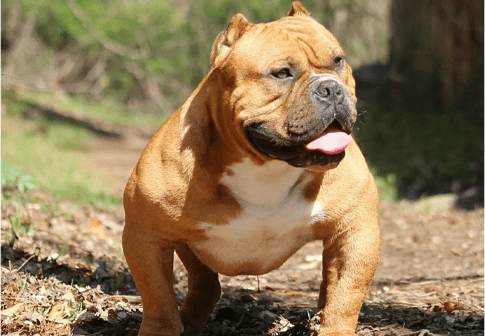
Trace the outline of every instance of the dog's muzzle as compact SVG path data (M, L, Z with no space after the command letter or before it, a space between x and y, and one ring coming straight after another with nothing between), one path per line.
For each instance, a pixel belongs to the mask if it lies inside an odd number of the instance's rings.
M310 102L310 107L303 105L303 108L298 108L290 112L288 118L288 135L299 140L307 140L319 136L332 122L337 121L343 131L350 133L352 129L352 104L347 91L343 84L329 75L321 75L314 78L309 87L308 94Z
M297 102L295 106L290 108L287 114L287 135L280 136L271 130L271 126L263 122L253 124L246 127L246 135L256 149L260 152L270 157L285 161L291 165L297 167L324 166L330 163L340 162L345 157L345 152L332 155L326 154L320 151L307 149L306 145L331 129L342 131L350 134L355 121L353 115L355 110L347 90L343 84L329 75L320 75L312 80L307 91L303 95L307 103Z

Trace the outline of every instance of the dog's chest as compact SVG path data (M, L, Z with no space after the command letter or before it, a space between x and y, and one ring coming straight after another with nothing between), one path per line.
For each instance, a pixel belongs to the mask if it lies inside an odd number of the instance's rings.
M190 245L199 258L216 272L230 275L241 274L261 274L266 273L278 267L289 257L306 243L313 240L312 225L323 217L323 210L320 203L307 201L303 196L299 182L302 171L281 162L268 163L262 166L254 166L249 162L245 161L232 167L231 173L224 175L221 181L231 192L241 205L242 210L239 216L222 225L214 225L210 223L199 223L204 228L208 239L202 242L194 243Z

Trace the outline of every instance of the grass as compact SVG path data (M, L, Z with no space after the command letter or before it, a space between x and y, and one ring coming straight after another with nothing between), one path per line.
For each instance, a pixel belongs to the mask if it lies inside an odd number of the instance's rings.
M98 207L111 207L121 204L121 198L110 194L105 191L109 181L108 177L95 175L90 166L88 155L83 155L87 144L92 136L89 132L79 127L42 120L34 122L25 121L17 112L22 110L22 104L15 101L10 101L8 106L10 113L3 116L2 141L2 160L14 166L19 170L33 176L37 187L54 195L59 199L68 199L80 204L92 204Z
M155 125L160 125L166 117L160 117L160 114L150 113L143 113L143 114L131 112L118 102L108 98L101 101L90 102L80 96L75 97L63 95L59 95L49 92L26 90L19 90L15 92L15 97L10 96L8 92L4 92L2 99L14 99L19 103L24 105L31 104L47 107L60 111L68 111L79 116L95 118L99 120L114 124L127 125L139 128L151 128Z
M120 204L121 200L115 196L107 194L102 186L106 183L102 178L93 174L89 168L89 162L70 149L66 149L65 142L57 143L48 137L40 136L31 133L27 134L8 135L2 134L2 159L33 175L39 188L49 191L61 199L65 198L82 204L87 203L102 207ZM68 134L70 129L64 129Z
M90 172L88 158L83 158L71 149L75 144L68 139L58 142L46 136L39 136L35 133L10 135L2 134L2 157L20 169L33 175L39 188L47 190L60 198L65 198L82 203L91 203L98 206L111 206L121 203L117 197L106 194L99 177ZM69 137L73 136L69 128L63 130Z
M70 300L69 303L69 307L71 308L67 313L68 316L65 318L69 321L73 323L76 321L83 311L84 309L83 304L84 303L73 300Z

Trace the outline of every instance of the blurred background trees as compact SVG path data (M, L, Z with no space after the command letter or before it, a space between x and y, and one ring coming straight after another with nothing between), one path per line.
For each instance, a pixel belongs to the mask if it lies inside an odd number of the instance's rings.
M226 26L232 16L239 11L255 22L271 21L286 14L291 6L291 1L268 0L264 1L253 0L245 1L218 0L140 1L125 0L81 1L5 0L2 4L2 64L5 81L18 81L27 86L41 90L60 91L70 94L81 94L90 99L111 98L127 104L134 110L150 109L169 114L182 103L208 70L209 55L214 39ZM305 2L315 17L338 35L346 48L351 62L356 65L372 60L387 60L388 25L387 18L388 4L382 7L382 1L371 0L361 1L320 1L312 0Z
M404 100L412 101L421 96L431 97L438 105L448 106L464 95L469 99L476 99L483 95L483 54L484 24L483 20L484 4L482 0L469 0L465 1L453 0L436 1L400 0L393 0L391 8L391 22L392 44L390 54L391 64L390 77L404 89L398 92Z

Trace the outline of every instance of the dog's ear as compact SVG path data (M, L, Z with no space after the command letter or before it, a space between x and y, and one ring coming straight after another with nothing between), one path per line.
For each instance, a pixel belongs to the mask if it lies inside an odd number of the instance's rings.
M210 63L212 68L220 64L225 59L235 42L243 35L247 28L253 25L241 14L237 14L233 16L226 29L218 35L215 41L210 57Z
M300 1L296 1L292 3L292 8L288 14L288 16L308 16L312 15L310 13L304 6Z

